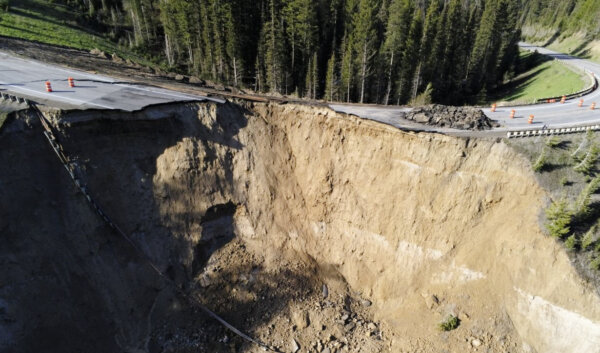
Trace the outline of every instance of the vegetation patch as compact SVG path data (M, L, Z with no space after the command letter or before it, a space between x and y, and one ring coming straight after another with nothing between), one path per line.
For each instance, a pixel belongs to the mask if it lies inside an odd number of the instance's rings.
M548 234L563 243L565 247L573 257L578 259L577 264L583 265L584 273L590 274L595 278L600 278L600 168L600 137L591 130L584 134L563 135L546 138L539 137L534 139L511 140L507 142L520 152L529 158L538 180L543 187L551 194L552 200L543 213L544 227Z
M148 63L145 59L124 47L117 44L99 30L95 31L91 26L83 26L78 21L86 18L86 14L77 11L73 8L41 0L27 0L11 1L9 8L7 0L0 0L0 15L0 35L9 37L18 38L49 44L87 50L97 49L111 54L116 53L121 57L142 63ZM93 19L87 19L87 23L93 23Z
M442 331L450 331L455 329L460 325L460 321L457 317L453 315L449 315L445 320L440 323L439 322L438 328Z
M8 113L2 112L0 112L0 130L1 130L8 116Z
M522 73L504 85L500 87L497 94L493 96L493 100L498 101L516 103L532 103L540 99L570 94L583 90L589 84L589 80L583 72L579 72L567 65L559 61L552 60L548 60L548 57L541 55L536 52L521 52L522 68L521 66Z

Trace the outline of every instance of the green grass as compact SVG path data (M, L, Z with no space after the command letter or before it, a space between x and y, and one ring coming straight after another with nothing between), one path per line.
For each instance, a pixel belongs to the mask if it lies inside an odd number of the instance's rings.
M79 16L69 8L58 4L54 4L41 0L12 0L9 12L0 11L0 35L79 49L88 50L96 48L110 54L115 53L121 57L141 63L147 64L145 60L113 42L110 39L81 26L74 20Z
M584 73L579 72L558 61L552 60L541 62L531 69L523 73L502 87L497 94L493 96L493 101L501 102L522 103L532 103L539 99L564 95L569 94L585 89L589 84L589 80Z
M456 316L450 315L444 320L444 321L438 324L438 328L442 331L450 331L455 329L460 325L460 321Z

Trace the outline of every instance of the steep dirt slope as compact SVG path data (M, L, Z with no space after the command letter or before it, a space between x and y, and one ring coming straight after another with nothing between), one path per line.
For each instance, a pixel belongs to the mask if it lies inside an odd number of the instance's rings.
M484 345L496 351L536 348L540 352L565 352L600 351L600 301L593 289L581 281L558 245L540 232L537 220L545 195L536 183L527 162L501 142L466 140L427 134L408 134L380 125L355 119L343 118L329 112L294 106L260 106L255 109L271 124L284 132L291 152L294 177L306 211L288 232L290 238L300 235L295 243L319 263L340 272L352 287L372 299L380 318L390 324L397 335L392 346L394 351L406 348L438 351L442 346L457 352L465 349L465 336L483 337ZM447 336L436 333L436 325L449 311L463 318L462 333ZM506 347L514 337L517 332L524 344L518 347ZM433 294L442 302L436 305Z
M323 351L462 352L473 349L491 352L598 352L600 337L600 299L593 289L579 279L559 245L540 232L537 218L546 198L525 160L500 141L466 140L438 135L405 133L387 126L308 106L240 103L236 105L191 104L155 107L133 114L100 112L48 113L69 156L82 169L87 187L100 205L170 279L242 329L284 351ZM0 279L0 351L78 351L87 343L87 351L169 352L208 351L256 351L177 298L168 280L161 279L134 249L105 225L74 186L43 138L39 124L28 115L9 121L0 134L0 192L4 195L0 215L2 273ZM450 313L462 319L458 329L441 333L436 325Z

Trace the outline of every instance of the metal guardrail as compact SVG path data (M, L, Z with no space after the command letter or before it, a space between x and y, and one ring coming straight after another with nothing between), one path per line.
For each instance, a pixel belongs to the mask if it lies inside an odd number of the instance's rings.
M596 131L600 130L600 124L593 125L568 128L547 129L525 130L515 131L511 131L507 132L507 138L531 137L542 136L557 135L575 133L585 132L589 130Z
M30 103L28 99L21 97L20 97L3 92L0 92L0 99L5 100L9 100L13 102L29 104Z

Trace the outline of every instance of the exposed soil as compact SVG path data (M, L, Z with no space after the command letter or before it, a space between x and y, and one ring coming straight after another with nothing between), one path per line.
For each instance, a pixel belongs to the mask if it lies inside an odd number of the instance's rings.
M434 104L422 107L418 107L406 114L405 118L420 123L428 125L453 128L465 130L487 130L500 125L490 119L478 108L447 106Z
M46 141L39 123L29 112L9 118L0 132L0 235L0 352L258 352L262 349L241 339L176 294L175 285L244 332L283 352L444 352L598 352L600 333L600 300L597 293L578 276L561 247L540 232L537 215L547 196L534 179L529 162L500 141L471 140L424 133L408 133L377 123L304 105L239 102L220 105L209 103L156 106L141 112L47 112L66 155L79 166L87 191L144 255L112 230L78 190ZM440 331L437 325L450 315L458 316L461 325L449 332ZM165 276L158 275L147 262L148 257Z

